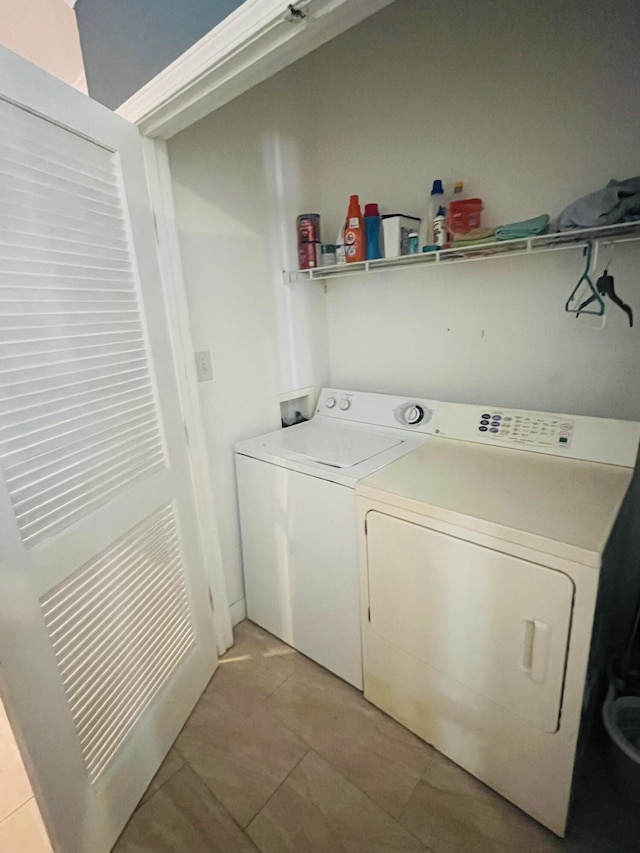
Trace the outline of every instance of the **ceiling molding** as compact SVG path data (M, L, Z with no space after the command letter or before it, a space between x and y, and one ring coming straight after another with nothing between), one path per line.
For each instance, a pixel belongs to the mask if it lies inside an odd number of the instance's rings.
M313 50L391 3L395 0L308 0L296 4L305 14L292 21L288 3L278 0L247 0L240 7L124 103L116 112L138 126L144 135L167 139Z

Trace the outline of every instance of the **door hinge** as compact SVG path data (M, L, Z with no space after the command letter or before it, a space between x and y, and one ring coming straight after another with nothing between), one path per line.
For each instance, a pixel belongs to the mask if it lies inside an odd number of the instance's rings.
M214 610L214 606L212 592L210 586L208 589L208 595L211 611L213 614Z
M364 530L366 536L368 531L367 524L367 518L365 517L364 526Z
M371 610L369 606L368 611L368 621L371 622Z
M306 13L301 9L295 7L302 5L308 5L305 3L299 2L295 4L289 3L287 7L287 10L284 15L284 20L290 23L301 23L306 17Z

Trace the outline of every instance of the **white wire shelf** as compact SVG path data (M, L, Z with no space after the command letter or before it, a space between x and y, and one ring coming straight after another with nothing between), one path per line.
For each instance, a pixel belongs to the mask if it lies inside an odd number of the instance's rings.
M520 239L501 241L457 248L450 248L432 252L303 270L295 270L288 273L289 283L332 279L377 272L409 269L418 266L435 266L497 258L584 247L590 242L597 244L609 244L636 241L640 241L640 221L607 226L559 232Z

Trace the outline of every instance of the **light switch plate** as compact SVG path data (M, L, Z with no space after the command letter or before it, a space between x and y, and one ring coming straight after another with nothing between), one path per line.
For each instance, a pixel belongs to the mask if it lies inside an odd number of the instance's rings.
M212 369L210 353L209 351L201 351L195 352L195 356L197 375L198 381L202 382L212 380Z

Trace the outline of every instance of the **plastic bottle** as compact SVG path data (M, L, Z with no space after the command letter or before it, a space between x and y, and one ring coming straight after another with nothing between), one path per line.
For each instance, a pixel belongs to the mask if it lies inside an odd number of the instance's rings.
M433 245L435 242L433 232L433 223L440 207L445 207L443 186L441 180L439 179L433 181L429 202L429 206L426 219L426 226L425 243Z
M454 184L454 188L452 193L447 200L445 212L447 219L447 235L448 239L452 239L452 233L449 227L449 218L451 202L456 202L467 198L467 197L464 191L464 185L462 181L456 181Z
M466 198L466 194L464 192L464 183L461 181L456 181L454 185L454 189L452 193L447 201L447 209L451 201L458 201Z
M359 195L351 195L344 232L344 238L346 259L347 263L361 262L365 260L366 238L363 218L359 202Z
M373 203L365 205L364 220L366 239L366 249L365 256L367 260L377 259L381 258L380 242L380 232L381 222L378 204Z
M445 245L447 238L446 219L444 207L440 206L433 221L433 244L438 246L440 248Z
M339 265L346 263L346 258L344 240L344 232L346 226L342 225L339 230L336 240L336 263Z

